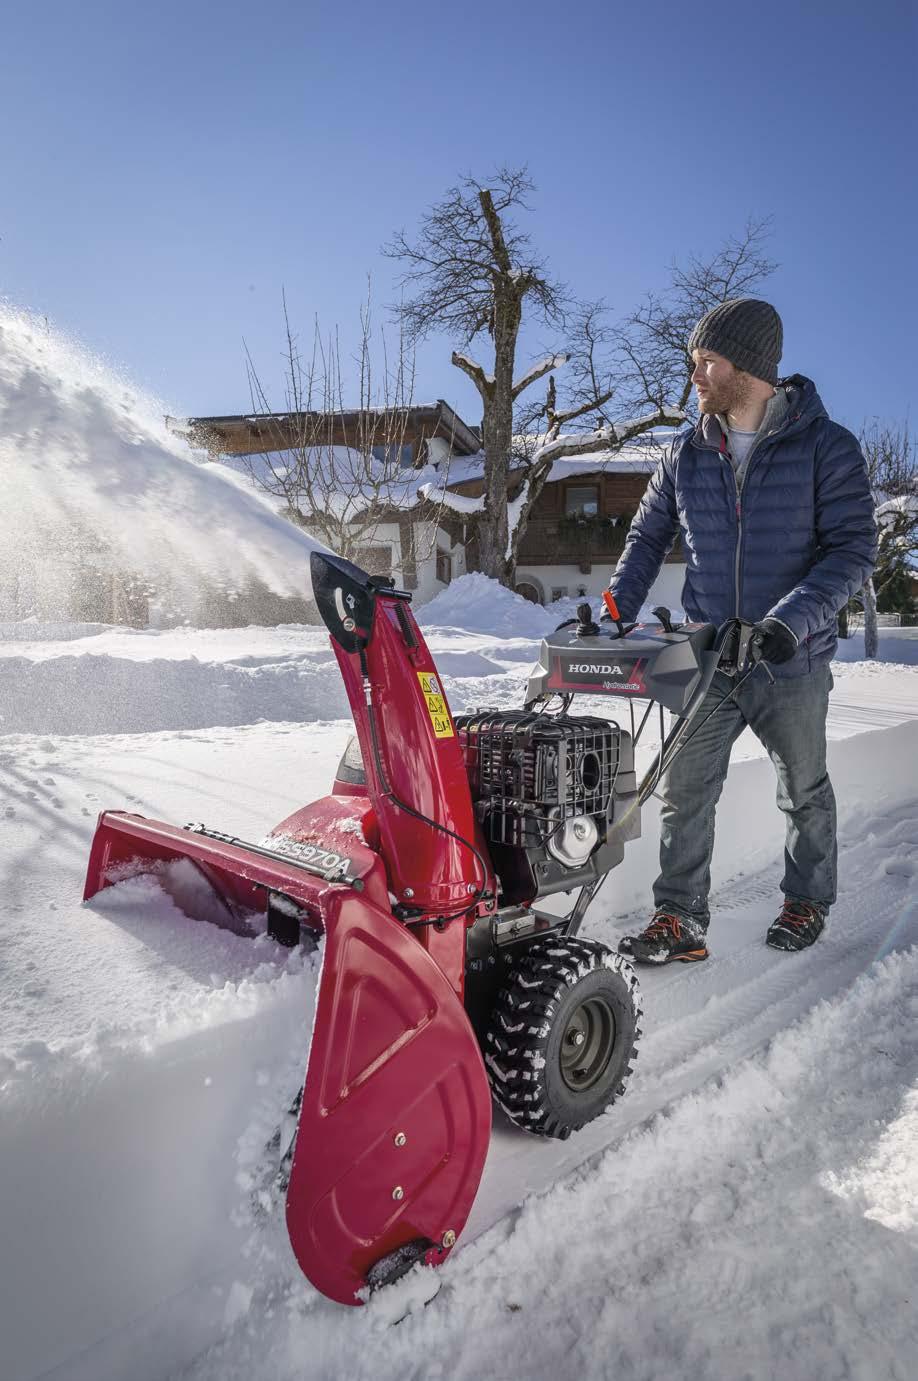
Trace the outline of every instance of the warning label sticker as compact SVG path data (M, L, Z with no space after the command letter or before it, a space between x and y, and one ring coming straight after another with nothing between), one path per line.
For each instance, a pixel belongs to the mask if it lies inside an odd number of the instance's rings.
M436 675L428 672L417 673L435 735L439 738L454 737L454 732L448 709Z

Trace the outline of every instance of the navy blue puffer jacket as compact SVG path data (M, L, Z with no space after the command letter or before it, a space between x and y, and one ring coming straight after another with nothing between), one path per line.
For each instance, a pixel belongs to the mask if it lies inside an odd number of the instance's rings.
M687 568L681 604L690 620L717 624L737 615L752 623L770 615L783 621L800 640L793 660L773 669L780 675L800 675L831 658L836 648L836 614L870 576L876 556L876 527L865 462L855 436L830 420L812 382L796 374L778 385L786 389L789 408L782 424L756 442L739 490L717 417L703 416L692 432L681 435L652 476L610 584L624 620L634 619L680 530Z

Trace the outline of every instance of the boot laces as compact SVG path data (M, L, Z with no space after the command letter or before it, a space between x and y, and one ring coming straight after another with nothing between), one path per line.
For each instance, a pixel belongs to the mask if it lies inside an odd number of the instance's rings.
M785 901L779 921L781 925L794 930L802 930L813 922L818 916L818 908L807 903L799 902Z
M682 937L682 925L681 918L672 913L656 912L644 933L647 939L661 939L669 936L679 941Z

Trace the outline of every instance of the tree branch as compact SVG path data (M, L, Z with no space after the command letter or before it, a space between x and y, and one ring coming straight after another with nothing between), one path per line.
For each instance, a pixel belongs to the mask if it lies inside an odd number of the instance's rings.
M471 359L463 353L454 350L451 356L452 364L463 371L473 382L484 400L488 400L493 390L495 376L487 374L481 365Z
M568 456L574 456L602 450L615 451L620 449L629 441L658 427L679 425L686 419L682 410L663 408L654 413L629 421L609 425L592 432L567 437L557 436L549 438L534 454L532 464L534 469L548 462Z
M565 353L556 353L545 358L534 365L512 385L512 397L514 401L533 383L554 369L563 367L568 361L570 357Z

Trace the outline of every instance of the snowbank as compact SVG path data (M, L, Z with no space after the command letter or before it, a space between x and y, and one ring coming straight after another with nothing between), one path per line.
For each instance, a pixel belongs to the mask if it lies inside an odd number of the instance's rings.
M120 734L246 724L262 720L307 722L350 717L341 677L326 631L292 625L284 627L219 630L166 630L94 629L84 626L81 635L28 642L23 638L0 641L0 734ZM482 640L438 630L431 635L434 653L454 708L522 695L519 681L537 654L538 642L516 640L505 650L498 643L479 650L469 644ZM509 674L513 685L501 689Z
M423 628L454 628L498 636L540 638L559 622L552 611L526 600L478 571L461 576L419 610L418 621Z
M902 665L918 665L918 628L880 628L878 635L878 655L875 661ZM864 635L861 629L847 639L839 639L836 661L847 663L864 661Z

